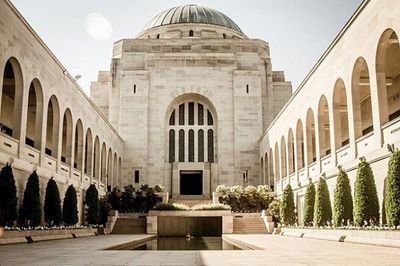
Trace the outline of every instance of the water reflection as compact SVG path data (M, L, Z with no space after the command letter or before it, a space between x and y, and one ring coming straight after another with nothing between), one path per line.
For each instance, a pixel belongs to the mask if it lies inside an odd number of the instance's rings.
M241 250L239 248L223 240L222 241L222 237L197 237L193 238L171 237L159 237L144 244L127 246L122 249L127 250Z

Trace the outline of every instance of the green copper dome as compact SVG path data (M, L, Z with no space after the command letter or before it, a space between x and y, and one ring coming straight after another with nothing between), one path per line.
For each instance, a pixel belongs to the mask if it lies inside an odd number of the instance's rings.
M234 22L228 17L222 13L213 9L206 7L199 6L194 4L189 5L185 5L171 8L161 13L152 19L144 28L144 30L160 26L175 24L186 23L195 23L216 25L225 27L243 33L236 23Z

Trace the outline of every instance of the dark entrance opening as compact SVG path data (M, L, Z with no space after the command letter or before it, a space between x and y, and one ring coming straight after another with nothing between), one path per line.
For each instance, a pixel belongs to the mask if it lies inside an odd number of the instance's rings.
M183 195L201 195L204 193L203 192L202 171L180 171L180 194Z

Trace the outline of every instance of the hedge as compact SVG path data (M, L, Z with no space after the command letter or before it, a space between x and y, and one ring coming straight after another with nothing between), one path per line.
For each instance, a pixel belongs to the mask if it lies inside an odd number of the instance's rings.
M386 183L385 202L386 221L389 226L396 226L400 225L400 150L395 150L392 154L389 161L387 179Z
M320 177L319 180L317 187L316 194L314 212L314 226L324 226L329 224L332 218L332 211L328 187L326 181L324 177Z
M313 221L314 214L315 196L315 187L311 179L310 178L305 195L304 201L303 216L303 225L308 226L312 225Z
M341 166L339 166L338 169L339 170L338 175L336 182L336 186L334 192L333 220L334 226L342 226L347 225L353 222L353 203L349 178L348 178L347 174Z

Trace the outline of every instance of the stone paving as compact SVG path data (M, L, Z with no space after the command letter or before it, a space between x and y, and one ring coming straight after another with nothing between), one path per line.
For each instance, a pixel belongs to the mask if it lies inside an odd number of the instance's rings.
M20 244L0 246L0 265L126 265L253 265L332 265L336 264L345 265L399 265L400 255L400 249L372 246L342 243L319 240L266 235L228 235L229 238L266 250L215 251L133 251L101 250L107 247L117 244L145 238L147 235L109 235L94 237L49 241L30 244Z

